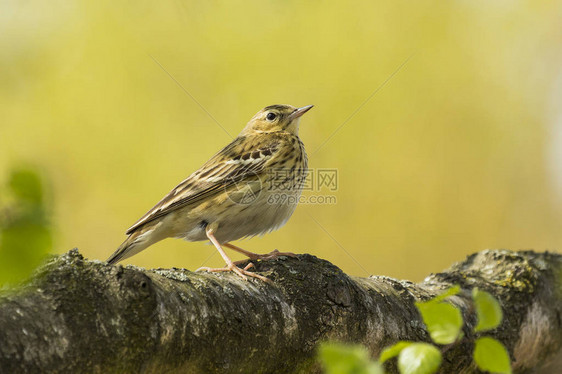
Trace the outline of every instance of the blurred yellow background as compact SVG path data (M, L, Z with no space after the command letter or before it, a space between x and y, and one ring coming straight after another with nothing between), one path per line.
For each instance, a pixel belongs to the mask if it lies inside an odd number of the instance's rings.
M0 178L5 178L13 165L23 162L38 165L51 181L56 247L59 254L77 246L86 257L105 260L124 239L124 231L178 183L231 140L260 108L271 104L316 105L302 120L300 135L308 150L310 168L338 169L338 190L306 192L336 195L337 204L302 204L285 227L271 234L237 243L246 249L264 253L274 249L307 252L328 260L354 275L380 274L417 280L463 259L466 254L488 248L555 250L562 247L562 49L562 2L406 1L303 2L299 1L194 2L180 0L153 2L74 1L0 2ZM211 245L168 239L124 262L146 267L176 267L223 266L223 261Z

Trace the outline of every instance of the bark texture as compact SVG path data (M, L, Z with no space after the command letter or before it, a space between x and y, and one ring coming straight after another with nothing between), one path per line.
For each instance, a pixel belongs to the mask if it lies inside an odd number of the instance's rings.
M275 282L270 284L257 280L243 281L235 275L196 273L181 269L161 269L147 270L131 266L110 266L103 262L84 260L76 249L49 260L26 285L0 295L0 373L83 373L308 373L321 372L315 358L316 346L325 339L365 344L376 358L383 348L399 340L431 341L414 304L415 300L427 300L454 284L460 284L463 291L451 300L462 309L466 323L464 340L445 349L442 373L477 373L470 355L475 337L471 332L476 322L469 291L476 286L492 293L500 300L505 315L501 326L490 334L505 344L512 358L514 371L518 373L539 372L541 366L559 358L562 345L562 254L490 250L474 254L444 272L431 275L418 284L379 276L359 278L349 276L327 261L308 255L255 263L255 269Z

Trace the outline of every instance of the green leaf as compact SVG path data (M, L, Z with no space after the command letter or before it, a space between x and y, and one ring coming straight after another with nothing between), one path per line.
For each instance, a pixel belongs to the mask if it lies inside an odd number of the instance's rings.
M19 200L28 202L34 204L41 204L43 194L41 180L37 172L30 168L19 168L12 171L8 184L11 191Z
M451 296L453 296L459 293L461 289L459 285L454 285L439 295L433 298L432 301L436 302L440 302Z
M472 291L472 296L476 309L478 322L475 330L476 332L490 330L496 328L501 323L503 315L501 307L496 299L492 295L485 291L482 291L475 287Z
M418 302L416 305L422 316L424 322L428 330L433 341L438 344L449 344L453 342L458 338L463 322L462 315L458 308L450 304L443 302L436 302L432 300L427 302Z
M365 347L354 345L346 345L338 343L323 343L319 349L319 357L325 370L325 374L384 374L382 367L379 363L370 360L370 355Z
M474 359L478 367L483 371L488 371L492 373L505 374L511 374L510 358L506 349L502 343L490 337L482 337L476 340L474 354Z
M426 343L413 343L401 351L398 358L398 367L401 374L428 374L435 373L440 366L442 361L441 352L433 345Z
M412 344L412 342L404 341L400 341L395 344L391 346L384 349L381 353L379 357L379 362L383 363L389 359L390 359L396 356L405 348Z
M52 248L52 238L51 227L47 218L41 180L38 173L29 168L13 170L8 183L8 189L11 195L9 200L13 200L7 207L0 207L0 254L0 286L12 285L26 278L43 260L45 256Z

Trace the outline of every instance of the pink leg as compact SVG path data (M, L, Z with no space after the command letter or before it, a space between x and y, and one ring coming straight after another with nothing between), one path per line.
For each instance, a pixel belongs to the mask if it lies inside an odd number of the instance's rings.
M244 279L247 280L247 276L254 277L266 282L272 282L268 278L252 272L247 271L254 265L249 265L242 269L235 265L231 260L226 254L222 248L220 244L215 237L212 229L208 229L206 234L209 239L214 245L220 254L226 262L226 267L222 268L216 268L202 267L196 270L197 271L204 270L210 272L222 272L231 271L237 274Z
M243 254L248 257L252 260L269 260L278 258L279 256L283 256L296 257L296 254L289 252L279 252L277 249L267 254L258 254L253 252L247 251L241 248L229 243L224 243L223 246L231 249ZM248 260L240 260L233 263L237 265Z

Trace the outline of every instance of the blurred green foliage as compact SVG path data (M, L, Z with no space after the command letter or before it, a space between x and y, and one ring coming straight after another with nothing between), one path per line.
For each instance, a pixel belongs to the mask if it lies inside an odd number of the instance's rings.
M27 277L36 266L40 264L45 255L52 250L52 231L47 212L47 203L43 184L38 172L33 168L26 167L14 169L10 175L6 185L1 188L2 196L0 210L0 286L17 283Z
M460 310L451 304L444 301L445 298L452 296L459 292L460 287L454 287L442 295L432 300L425 302L417 302L416 305L428 329L432 340L437 344L450 344L458 339L463 323L463 319Z
M376 362L370 360L366 348L359 346L349 346L337 343L324 343L319 349L319 358L328 373L346 374L357 373L367 373L367 368L376 368L377 372L384 372L381 365L397 356L398 369L401 374L431 374L437 372L442 362L442 352L436 345L423 342L400 341L384 349ZM429 301L415 303L418 309L434 343L446 347L457 343L462 339L461 330L463 323L462 315L457 307L449 303L447 299L459 293L460 287L454 286ZM510 359L506 349L502 343L489 336L479 336L476 340L473 358L479 369L493 373L504 374L511 374ZM499 303L490 293L475 288L472 292L472 301L478 317L478 322L474 332L486 331L498 327L502 320L503 314Z
M472 292L472 297L474 301L477 314L477 325L475 328L476 332L491 330L499 326L503 318L503 314L499 303L492 295L485 291L479 290L478 288L474 288Z
M319 349L319 358L322 364L326 374L383 374L384 372L381 365L370 360L368 350L364 347L347 345L336 343L323 343Z
M398 367L401 374L430 374L435 373L440 366L442 361L441 352L433 345L426 343L412 343L412 344L404 348L400 353L398 360Z
M498 374L511 374L510 357L504 345L500 342L490 337L485 336L477 339L475 344L474 355L474 359L480 370L487 372Z
M388 360L398 356L402 350L414 343L413 342L407 341L399 341L393 345L384 349L381 353L379 357L379 361L382 363L386 362Z

